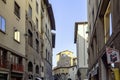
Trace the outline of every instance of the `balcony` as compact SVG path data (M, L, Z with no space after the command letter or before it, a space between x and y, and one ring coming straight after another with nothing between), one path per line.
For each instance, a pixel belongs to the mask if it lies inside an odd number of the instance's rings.
M12 71L16 71L23 72L24 70L24 68L22 64L13 64L11 65Z
M9 62L5 59L1 59L0 57L0 68L4 68L8 69L9 67Z

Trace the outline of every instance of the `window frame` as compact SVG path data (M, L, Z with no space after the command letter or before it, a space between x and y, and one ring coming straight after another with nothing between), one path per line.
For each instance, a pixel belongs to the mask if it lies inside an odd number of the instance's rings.
M39 6L37 0L36 3L36 12L39 13Z
M106 43L112 34L112 23L111 10L110 5L111 7L111 3L110 1L107 7L106 11L104 15L104 37L105 41L104 39L105 43ZM110 19L111 19L111 20L110 21Z
M14 33L14 40L19 43L20 43L21 39L20 41L20 35L21 37L20 32L21 31L15 30Z
M0 31L5 33L6 31L6 19L2 16L0 16ZM2 20L4 20L4 24L3 25Z
M39 23L38 18L36 18L36 19L36 24L37 30L39 25L38 23Z
M32 8L30 4L29 6L28 13L29 17L33 18L32 17Z
M28 31L28 43L32 48L33 46L33 34L29 29Z
M36 41L36 51L39 52L39 42L37 38Z
M20 7L15 0L14 5L14 13L19 19L20 17Z

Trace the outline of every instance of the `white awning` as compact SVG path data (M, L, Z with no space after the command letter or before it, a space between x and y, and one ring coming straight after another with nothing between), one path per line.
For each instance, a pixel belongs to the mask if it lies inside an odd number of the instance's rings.
M41 80L42 80L42 79L38 77L35 79Z

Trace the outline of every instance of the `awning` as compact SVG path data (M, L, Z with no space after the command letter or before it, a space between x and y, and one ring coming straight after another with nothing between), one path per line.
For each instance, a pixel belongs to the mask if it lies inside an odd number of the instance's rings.
M98 74L98 68L99 64L97 63L88 74L88 78L89 78L91 73L91 77L92 77L97 74Z
M37 77L36 79L39 80L43 80L41 78Z

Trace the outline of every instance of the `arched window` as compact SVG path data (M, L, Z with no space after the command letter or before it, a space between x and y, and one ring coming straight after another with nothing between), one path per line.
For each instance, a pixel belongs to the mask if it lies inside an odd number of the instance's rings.
M70 78L68 78L68 80L73 80Z
M28 72L33 72L33 66L32 62L29 62L28 65Z
M39 74L39 66L37 64L36 69L36 73Z
M28 43L32 48L33 44L33 35L31 31L29 29L28 32Z

